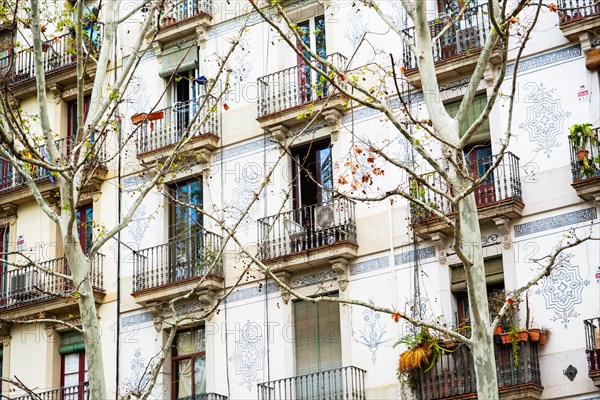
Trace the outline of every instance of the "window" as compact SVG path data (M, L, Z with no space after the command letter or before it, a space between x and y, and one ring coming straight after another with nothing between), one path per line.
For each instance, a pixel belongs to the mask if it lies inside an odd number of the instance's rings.
M293 169L294 208L298 209L304 206L329 203L332 199L333 177L331 151L329 139L324 141L310 144L293 150L292 154L294 158Z
M91 248L93 244L93 204L88 204L81 206L77 209L77 213L76 217L78 222L79 228L79 241L83 251L87 254L87 253Z
M323 58L327 57L326 46L325 21L323 14L301 22L297 26L301 33L302 41L306 47ZM303 103L315 100L326 95L325 90L325 85L320 82L320 76L307 65L302 58L298 56L299 74L299 84L301 96L301 102ZM306 50L298 42L298 47L307 59L311 59L310 53Z
M460 128L460 135L462 136L475 121L483 111L487 103L487 95L484 93L474 96L472 104L469 112ZM474 135L476 137L486 136L484 137L489 140L489 134L490 130L489 119L486 119ZM457 113L462 100L463 99L446 104L445 107L450 116L454 117Z
M0 280L0 292L2 293L1 297L6 300L7 296L4 290L8 290L7 277L8 268L7 259L7 254L9 250L9 225L4 226L0 226L0 252L3 252L0 256L0 266L2 274L2 278Z
M325 398L327 394L341 393L342 377L333 372L323 376L316 373L320 372L342 368L342 359L340 329L339 303L325 301L317 303L306 301L296 301L294 305L295 339L296 376L311 374L306 381L299 382L296 388L296 398ZM336 292L333 296L338 297Z
M195 70L176 73L173 84L173 94L174 104L172 110L173 115L166 117L171 119L176 137L173 138L174 141L179 141L186 130L190 121L197 110L197 104L196 100L198 96L198 88L194 81L196 75Z
M195 277L204 272L197 270L202 261L204 252L203 239L203 221L202 214L195 209L202 209L203 199L202 180L198 178L170 185L171 196L177 201L172 201L170 213L170 238L171 278L172 282Z
M451 289L455 296L457 303L456 323L462 327L470 325L469 308L469 304L466 285L465 273L462 265L451 267ZM497 292L504 290L503 265L501 257L484 260L488 299Z
M59 353L61 356L61 385L64 389L64 394L62 399L67 400L83 400L86 389L84 385L87 381L87 363L85 355L85 347L82 335L79 332L73 331L61 334Z
M191 330L179 332L174 339L174 344L172 354L172 371L173 375L172 388L172 399L192 399L206 393L206 365L205 342L205 332L204 327L198 327Z

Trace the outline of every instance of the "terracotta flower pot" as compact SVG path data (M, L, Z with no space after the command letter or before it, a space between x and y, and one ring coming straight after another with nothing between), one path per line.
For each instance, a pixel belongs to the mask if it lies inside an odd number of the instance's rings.
M163 27L167 27L168 26L173 25L178 21L173 17L167 17L163 18Z
M584 150L578 150L577 153L578 159L579 161L583 161L583 160L588 158L589 152L590 151Z
M501 325L498 325L495 327L494 334L499 335L503 333L503 329Z
M138 124L142 123L143 121L147 119L148 115L147 113L138 113L134 115L131 118L132 123L137 125Z
M499 335L503 344L507 344L511 343L510 333L503 333Z
M158 112L154 112L148 115L148 118L147 116L148 121L152 121L164 118L164 111L156 111Z
M535 343L539 342L540 338L541 330L536 328L531 328L533 329L529 329L528 334L529 332L529 340L534 343Z
M539 343L539 345L544 345L546 344L548 339L548 335L547 333L542 331L540 334Z
M529 341L529 335L527 331L519 331L518 334L518 341L521 342L525 342Z

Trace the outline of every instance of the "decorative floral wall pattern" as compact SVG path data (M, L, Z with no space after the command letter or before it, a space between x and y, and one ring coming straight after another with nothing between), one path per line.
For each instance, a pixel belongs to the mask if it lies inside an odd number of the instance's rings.
M377 357L377 351L380 345L385 341L383 337L386 332L384 327L387 325L382 325L380 318L382 314L370 309L365 309L362 314L363 314L364 325L363 329L359 331L360 336L357 341L365 345L371 353L371 360L373 365L376 365ZM372 298L368 300L370 304L375 305L374 301Z
M532 104L527 109L527 118L519 127L528 131L530 141L537 144L536 152L543 151L546 155L549 158L554 147L559 147L558 135L565 132L563 128L565 118L569 116L571 112L565 112L562 108L560 99L554 97L555 89L548 89L541 83L538 88L534 83L529 85L525 85L524 90L533 90L533 92L525 97L524 101Z
M560 321L566 330L571 319L581 315L575 311L575 306L582 303L582 296L584 288L590 284L590 281L581 277L578 265L573 265L570 261L574 254L565 254L558 265L554 268L553 273L542 281L542 287L534 293L541 294L544 298L547 309L555 311L551 321Z
M150 375L146 373L147 369L146 362L144 358L141 354L141 348L137 348L135 351L134 356L130 363L131 374L130 378L126 379L125 384L129 390L136 391L146 386L149 380Z

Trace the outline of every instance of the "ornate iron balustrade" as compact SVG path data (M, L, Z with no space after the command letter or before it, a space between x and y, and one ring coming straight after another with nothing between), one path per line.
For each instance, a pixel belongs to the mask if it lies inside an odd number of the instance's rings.
M42 53L44 72L47 74L77 64L75 34L70 32L49 40L42 43ZM35 72L33 47L17 52L13 60L12 79L9 81L11 86L17 85L27 81L35 79ZM84 45L84 52L87 54L93 54L99 51L102 40L102 35L103 29L101 24L96 23L93 27L89 27L83 31L85 36Z
M321 205L312 205L266 217L258 221L260 243L262 243L261 254L262 260L278 257L325 246L344 241L356 243L355 205L352 201L345 199L336 199L331 202Z
M433 56L434 62L438 62L465 55L478 50L483 47L491 30L491 24L489 20L488 7L488 3L466 9L461 17L458 16L458 12L442 15L435 19L428 22L429 27L432 39L436 36L449 24L451 25L446 32L438 39L433 42ZM403 45L403 63L405 68L409 70L418 67L417 59L405 42ZM410 27L403 31L415 45L415 27Z
M180 239L176 237L165 243L135 252L134 265L133 293L191 279L202 277L207 274L223 277L223 261L220 251L222 244L222 237L214 233L204 231L198 235Z
M586 341L586 353L587 355L589 372L593 372L600 373L600 317L584 320L585 335Z
M154 25L156 28L157 24L161 29L201 14L213 15L214 11L214 7L213 0L184 0L176 2L175 7L168 12L160 16L159 23L158 25L155 21Z
M595 0L558 0L559 16L561 25L574 21L597 15L600 15L600 4Z
M589 145L584 151L588 153L581 156L587 158L591 176L583 176L582 171L585 162L579 158L578 151L579 150L571 145L571 150L570 154L571 160L571 166L573 181L575 182L595 177L600 176L600 167L594 161L595 157L600 157L600 146ZM600 140L600 127L593 128L596 140Z
M16 172L8 160L0 157L0 193L22 188L26 185L23 176ZM90 152L85 163L85 168L91 168L99 166L104 167L104 161L106 158L105 139L105 134L103 136L94 146L93 153L87 145L83 145L81 151L86 151ZM39 183L44 180L51 180L51 174L47 169L33 165L26 166L33 176L35 182ZM67 158L72 150L72 146L70 142L63 138L55 141L59 156ZM49 158L48 152L45 145L41 145L39 148L40 153L45 159Z
M228 397L226 396L215 393L205 393L201 394L197 394L193 396L190 400L228 400Z
M177 144L185 134L192 137L206 135L220 136L220 112L217 106L217 99L210 95L201 109L205 96L201 96L195 99L184 102L180 102L170 107L151 113L138 131L137 146L137 155L142 154ZM198 112L197 118L190 127L191 121Z
M38 263L43 269L39 269L32 265L8 271L2 272L2 283L0 291L0 308L4 308L17 307L24 304L45 300L57 297L65 296L75 290L72 282L64 278L52 274L43 270L66 274L70 273L66 257L62 257ZM103 275L104 255L97 253L92 260L90 275L91 282L94 289L103 291Z
M417 372L418 398L430 400L449 398L471 394L477 391L473 357L470 350L467 346L461 345L451 353L440 358L429 371L420 370ZM512 344L494 344L494 351L499 390L505 387L527 384L541 385L540 366L538 356L537 343L527 342L518 342L518 364L513 353Z
M328 399L345 400L366 400L364 379L366 371L362 369L352 366L339 368L320 372L262 383L258 384L258 396L259 400L290 400L294 399L311 400L324 400Z
M25 395L18 397L14 398L14 400L76 400L87 400L90 398L89 393L89 386L88 382L84 382L84 383L74 386L60 388L54 389L48 391L37 393L35 397L31 395Z
M258 117L260 117L282 111L306 104L327 97L330 93L330 86L324 78L319 76L306 65L298 65L264 76L258 79ZM329 62L340 70L344 70L347 64L347 59L339 53L334 53L326 57ZM321 66L326 70L325 66Z
M522 193L519 169L519 158L507 151L498 167L491 173L487 180L480 184L474 191L477 208L488 206L510 199L522 200ZM412 178L411 183L411 192L421 200L437 209L445 215L453 214L454 210L449 201L443 196L427 188L424 184ZM478 159L475 163L468 163L468 167L474 177L482 175L496 162L498 155ZM421 176L422 180L446 193L450 192L448 185L437 173L429 173ZM424 208L411 203L411 222L418 222L435 218L431 213Z

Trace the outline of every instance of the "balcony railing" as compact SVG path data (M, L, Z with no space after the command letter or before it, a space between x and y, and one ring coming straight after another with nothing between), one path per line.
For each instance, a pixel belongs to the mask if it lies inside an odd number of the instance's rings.
M364 380L366 371L353 366L346 367L278 380L258 384L258 396L259 400L291 400L295 399L312 400L326 400L330 399L343 400L366 400Z
M22 175L15 171L13 167L8 160L0 157L0 193L9 191L21 188L25 186L25 180ZM106 159L105 138L102 138L95 146L95 152L88 155L88 160L85 161L86 167L103 166L104 160ZM32 164L28 169L33 176L35 182L39 183L44 180L50 180L51 176L50 172L46 169ZM62 138L55 141L59 155L66 158L71 153L72 145L66 139ZM48 157L48 153L44 145L39 147L40 154L44 157ZM91 151L86 146L82 146L82 151Z
M211 15L214 13L214 7L213 0L184 0L182 1L178 1L172 10L160 17L160 28L164 28L170 26L198 15L204 14Z
M174 145L181 141L186 131L191 138L203 135L209 135L220 136L220 112L217 106L217 100L212 96L208 97L204 107L200 108L204 101L204 95L195 99L185 102L180 102L170 107L151 113L138 131L137 150L138 155ZM192 126L190 124L193 118L200 109L200 111Z
M474 191L477 207L481 208L502 202L511 199L521 200L522 194L519 170L519 159L514 154L507 152L498 166L489 176L487 180L480 184ZM416 194L423 201L446 215L452 214L454 210L449 201L441 195L429 189L423 184L414 181L411 185L411 191ZM495 163L498 155L481 158L474 163L468 163L469 169L475 177L482 175ZM446 192L450 192L447 183L436 173L421 175L422 179L431 185ZM421 207L411 204L411 218L414 223L434 218L430 212Z
M223 262L220 250L222 245L222 236L206 231L194 236L180 239L178 238L172 239L166 243L141 250L135 253L135 266L133 288L133 292L138 292L144 290L201 277L207 274L223 277ZM212 266L212 270L207 270Z
M0 308L4 308L17 307L26 304L67 295L76 289L72 282L64 278L52 274L34 266L25 267L3 272L0 293ZM103 273L104 255L98 253L92 260L90 275L91 282L94 289L103 291ZM63 257L39 263L42 268L46 270L63 274L68 274L70 273L66 258Z
M44 392L36 393L36 397L29 395L25 395L18 397L12 399L16 400L83 400L87 400L90 398L89 394L89 390L88 383L87 382L74 386L59 388L50 390Z
M262 77L258 79L258 117L261 117L303 105L327 97L330 93L330 85L326 82L324 77L321 77L309 67L305 65L298 65ZM337 52L326 57L329 62L340 70L344 70L347 63L347 58Z
M578 150L571 145L571 165L573 180L575 182L595 177L600 176L600 167L594 161L595 158L600 156L600 146L589 145L581 156L587 158L589 167L589 174L592 176L584 176L582 172L584 168L584 161L579 159ZM600 140L600 127L598 127L593 129L596 140Z
M42 43L44 72L48 74L76 64L76 42L74 33L67 33ZM12 78L9 85L16 85L35 78L34 55L32 47L16 52L13 62ZM102 25L96 23L93 28L84 29L85 40L84 41L84 52L87 54L94 54L99 50L102 39Z
M336 199L327 204L306 206L294 210L263 218L258 221L259 233L259 240L262 244L261 259L270 259L333 244L344 241L356 244L355 205L352 201L345 199Z
M561 25L593 16L600 15L600 4L595 0L558 0L559 16Z
M434 20L428 22L429 27L432 38L436 37L449 23L451 25L442 36L433 42L433 56L434 62L440 62L476 51L483 47L491 30L491 24L489 20L488 4L486 3L465 10L462 16L458 17L458 13L454 13L442 15ZM418 67L417 59L404 42L403 47L403 59L404 67L409 70ZM415 43L415 26L404 30L404 32L414 45Z
M440 358L428 372L421 370L417 371L418 393L418 398L430 400L452 398L466 395L477 391L473 357L468 347L460 346L451 353ZM527 384L541 385L540 368L538 356L537 343L527 342L518 342L518 363L515 358L511 344L495 344L494 349L496 365L496 373L500 391L504 387Z
M586 351L587 355L589 372L594 372L600 375L600 317L584 320L586 343Z

